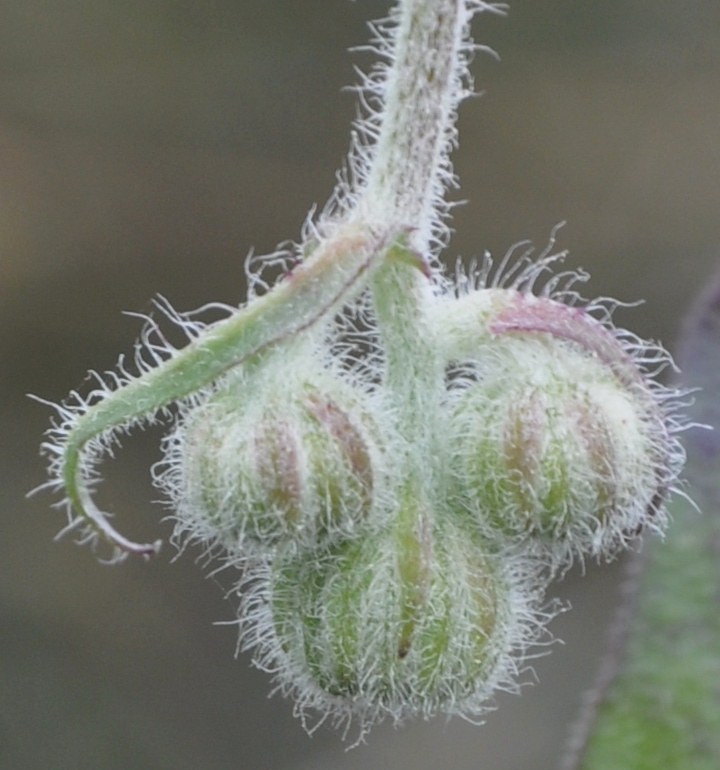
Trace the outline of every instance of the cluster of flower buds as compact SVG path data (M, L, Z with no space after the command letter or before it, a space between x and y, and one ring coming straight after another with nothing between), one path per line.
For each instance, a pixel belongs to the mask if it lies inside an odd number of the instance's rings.
M611 558L646 529L663 530L666 500L683 466L676 393L658 384L653 375L670 361L664 350L613 328L609 303L582 304L566 283L551 278L539 294L529 291L548 262L509 269L508 277L481 270L459 290L435 281L402 237L376 244L356 230L318 248L287 280L288 297L251 302L247 311L206 329L184 324L197 340L137 377L127 376L114 391L100 388L79 405L58 407L64 420L51 431L53 486L65 486L68 504L83 512L84 538L109 540L117 552L147 554L156 548L123 539L94 506L87 480L100 453L111 446L113 430L185 393L176 427L165 442L166 458L155 478L174 506L178 542L192 541L243 569L240 615L243 645L296 701L301 714L308 710L366 730L379 719L443 713L477 717L493 690L514 687L523 651L537 640L550 613L541 604L547 581L579 558ZM332 268L328 290L315 275ZM338 312L334 280L347 312Z
M366 729L379 719L443 713L476 717L496 687L513 687L523 650L537 639L548 616L541 599L547 580L577 559L611 557L646 529L663 529L665 500L682 466L675 393L657 384L654 374L670 361L663 350L613 328L609 303L581 304L563 273L535 289L554 258L506 260L492 276L490 267L452 285L434 260L447 235L445 189L454 182L450 162L457 105L469 91L470 21L477 11L503 12L503 5L470 0L402 0L386 22L373 27L373 49L383 61L362 80L361 101L368 113L357 123L346 175L318 222L308 221L301 245L249 264L248 302L211 325L167 310L189 335L189 345L175 350L150 320L131 373L126 367L95 377L96 387L86 398L72 393L45 443L54 488L64 491L70 522L82 541L110 543L113 558L156 553L158 544L135 543L117 533L92 497L97 462L115 446L117 434L178 404L179 416L156 479L174 505L177 539L194 541L244 570L240 593L241 643L305 709ZM288 270L272 287L266 276L279 266Z
M245 569L242 596L243 645L253 650L257 664L275 674L282 690L292 694L300 706L343 721L359 720L361 732L381 718L441 712L476 715L497 686L512 686L519 656L537 637L545 620L540 601L547 579L579 558L610 558L647 528L662 529L665 500L683 461L675 431L672 394L646 375L647 361L666 362L666 354L595 318L603 305L581 307L517 288L481 285L477 288L454 296L428 297L421 321L434 331L424 341L423 372L398 393L388 383L390 363L378 355L376 372L367 363L331 372L316 365L323 342L293 341L247 370L230 373L204 400L188 409L170 441L166 472L159 477L177 512L178 534L218 549ZM410 258L400 268L413 279L418 273Z

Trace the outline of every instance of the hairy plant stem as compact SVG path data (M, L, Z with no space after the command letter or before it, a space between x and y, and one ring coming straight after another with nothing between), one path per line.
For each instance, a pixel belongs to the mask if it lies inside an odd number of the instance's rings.
M396 243L394 250L416 252L422 261L428 257L434 228L439 226L442 192L450 177L448 154L455 135L454 122L457 105L462 96L461 81L464 73L463 48L472 11L467 0L401 0L397 7L392 64L383 83L383 106L378 139L353 218L366 222L372 230L405 234L404 243ZM423 402L435 399L441 391L442 381L424 322L425 300L429 290L427 276L398 260L378 271L372 283L372 292L386 359L385 386L399 407L399 427L409 442L434 410Z
M442 192L448 146L454 137L454 115L458 100L460 60L464 32L471 16L466 0L404 0L399 3L393 63L386 80L380 132L367 178L358 206L358 214L370 223L387 222L394 231L413 227L412 245L423 254L431 238L430 226L438 217L436 207Z
M463 70L462 48L470 14L465 0L406 0L400 3L392 67L387 74L380 132L365 186L361 191L356 213L374 228L405 233L393 249L416 254L425 262L442 218L442 192L450 177L448 155L454 136L454 121ZM411 259L389 261L375 275L370 285L385 358L383 387L396 418L396 428L407 451L398 459L404 484L395 518L395 534L401 546L398 569L403 588L403 630L398 652L402 658L412 645L415 622L427 592L428 565L432 549L433 507L436 473L412 447L430 445L443 392L443 366L426 324L426 306L430 288L427 275L411 267Z

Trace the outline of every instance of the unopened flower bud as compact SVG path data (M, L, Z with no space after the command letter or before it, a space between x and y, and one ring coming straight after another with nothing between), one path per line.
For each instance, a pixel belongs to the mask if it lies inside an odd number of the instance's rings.
M488 531L529 538L550 553L555 563L566 564L573 555L609 556L648 526L660 529L664 522L663 504L683 457L664 409L661 390L651 384L617 339L597 322L578 311L549 300L518 297L515 315L509 313L495 325L495 331L514 333L495 337L476 366L469 366L467 378L456 388L449 449L463 507Z
M296 380L293 376L265 383L266 391L249 396L242 384L219 392L202 405L190 410L175 440L172 484L165 484L176 497L179 524L199 540L217 542L232 550L240 546L263 549L288 540L311 543L342 533L347 535L367 515L373 500L375 443L370 427L372 422L357 393L329 377Z
M270 630L262 636L255 658L260 666L276 672L282 690L293 693L300 705L341 720L358 719L362 732L387 715L397 721L410 714L459 713L468 716L480 713L489 694L508 676L512 653L524 644L530 614L512 584L516 576L487 554L482 543L447 520L426 530L421 522L411 533L397 529L338 544L321 552L292 554L272 566L269 594L260 605L268 608Z

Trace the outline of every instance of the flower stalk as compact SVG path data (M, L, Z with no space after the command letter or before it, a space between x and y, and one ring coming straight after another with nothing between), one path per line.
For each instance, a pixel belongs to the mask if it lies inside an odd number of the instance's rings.
M379 134L365 182L360 191L357 216L374 226L383 223L393 231L412 227L412 245L424 254L434 233L427 230L440 227L438 207L443 205L445 185L450 181L448 154L455 135L454 114L462 94L463 50L467 45L467 28L472 12L467 2L455 0L409 0L398 5L396 28L393 34L392 64L380 88L373 90L382 107L379 117Z

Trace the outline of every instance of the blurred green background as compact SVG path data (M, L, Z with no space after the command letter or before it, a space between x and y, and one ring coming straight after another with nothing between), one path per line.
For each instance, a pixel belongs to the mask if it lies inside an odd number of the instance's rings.
M384 15L388 3L374 0L63 0L5 0L0 5L0 512L0 769L5 770L293 770L350 769L543 770L555 767L567 730L598 663L623 564L572 572L556 591L575 606L552 625L564 644L533 663L540 683L515 696L503 696L483 728L457 720L379 727L365 746L347 754L337 736L324 728L309 740L282 697L266 698L271 682L235 654L236 629L213 621L233 621L232 574L208 579L191 551L175 562L169 546L154 563L105 568L69 541L51 541L65 519L47 495L25 500L25 492L45 479L37 448L50 411L24 397L29 392L55 401L80 384L87 369L111 367L120 351L129 351L139 325L120 311L147 311L157 291L183 311L214 300L236 303L243 297L243 259L248 250L269 251L282 239L295 238L309 207L328 198L356 108L344 86L356 81L352 67L367 60L345 50L366 40L365 20ZM502 64L478 54L472 68L483 97L465 103L460 117L461 148L453 157L462 182L449 258L496 252L528 236L543 246L554 223L567 219L559 244L572 250L568 265L586 267L594 276L586 294L647 299L646 305L619 313L620 323L672 345L681 313L716 264L720 237L720 4L715 0L608 0L601 2L516 0L508 18L478 17L475 37L500 51ZM148 479L161 430L130 437L117 461L108 463L101 501L120 513L123 532L148 539L171 532Z

